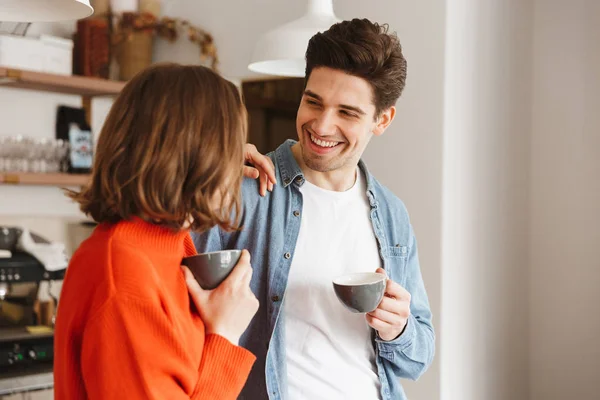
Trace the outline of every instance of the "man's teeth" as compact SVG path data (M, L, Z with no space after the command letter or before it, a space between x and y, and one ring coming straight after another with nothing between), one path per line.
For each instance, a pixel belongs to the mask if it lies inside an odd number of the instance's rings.
M322 147L333 147L337 145L339 143L337 142L333 142L325 141L315 138L311 133L310 137L313 142Z

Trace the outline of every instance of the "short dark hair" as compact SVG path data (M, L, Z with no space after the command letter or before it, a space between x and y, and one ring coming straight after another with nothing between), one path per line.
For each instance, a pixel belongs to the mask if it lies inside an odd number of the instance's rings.
M202 231L217 225L229 230L236 228L231 220L232 213L238 216L241 204L241 188L244 146L247 137L246 112L239 91L233 84L206 67L171 64L156 64L139 73L129 81L115 101L100 133L92 174L91 184L79 193L69 192L84 213L91 216L95 221L112 223L137 217L149 222L177 230L184 228L191 217L191 230Z
M394 105L404 89L406 77L407 66L398 37L395 33L388 33L389 26L385 24L381 25L372 22L367 19L354 19L350 21L344 21L334 24L326 31L315 34L310 40L306 53L305 86L313 69L320 67L326 67L342 71L348 74L365 79L372 87L374 96L373 101L377 116L382 111Z

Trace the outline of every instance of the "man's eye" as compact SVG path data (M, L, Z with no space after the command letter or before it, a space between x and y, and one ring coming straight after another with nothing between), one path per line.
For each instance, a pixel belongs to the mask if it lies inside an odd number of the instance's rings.
M342 110L341 113L349 117L356 118L357 116L356 114L349 112L345 110Z
M319 103L313 100L308 100L306 101L309 105L313 105L318 106L319 104Z

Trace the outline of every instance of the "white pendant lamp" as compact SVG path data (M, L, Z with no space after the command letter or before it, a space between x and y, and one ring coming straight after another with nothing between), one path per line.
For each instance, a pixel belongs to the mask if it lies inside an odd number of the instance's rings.
M308 0L308 11L303 17L283 25L262 35L256 44L252 59L248 67L251 71L265 74L292 77L303 77L305 72L305 54L309 40L314 34L327 30L332 25L341 21L334 16L332 0Z
M0 0L0 22L49 22L58 21L75 20L87 17L93 13L93 9L90 4L89 0Z

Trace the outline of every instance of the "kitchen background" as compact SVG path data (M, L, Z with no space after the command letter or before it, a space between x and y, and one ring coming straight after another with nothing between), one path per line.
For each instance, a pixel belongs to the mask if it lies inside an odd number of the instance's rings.
M338 19L361 17L388 23L401 39L409 66L406 90L398 104L398 117L383 137L374 139L364 157L372 172L406 202L419 240L421 265L434 314L438 349L435 362L419 382L405 384L412 400L565 400L598 400L597 384L600 379L600 263L597 251L600 235L600 2L593 0L373 0L336 0L333 5ZM256 40L262 33L305 13L305 1L257 0L235 1L163 0L161 15L184 18L213 36L222 74L242 86L264 78L246 70ZM25 227L53 241L63 242L71 252L91 228L79 224L84 218L56 186L0 183L0 225ZM0 137L23 135L35 138L53 138L57 105L82 106L81 96L5 88L0 78ZM154 40L153 61L200 62L196 42ZM254 101L254 125L271 121L256 130L280 135L294 118L293 108L273 113L267 102ZM33 23L26 35L50 34L71 39L76 23ZM110 98L93 98L91 132L98 133L111 103ZM24 399L52 398L51 391L39 391L5 398ZM265 150L280 140L264 134L260 145Z

